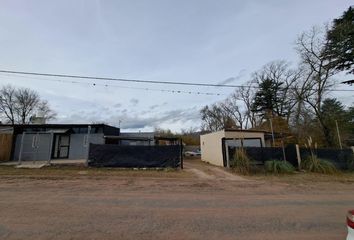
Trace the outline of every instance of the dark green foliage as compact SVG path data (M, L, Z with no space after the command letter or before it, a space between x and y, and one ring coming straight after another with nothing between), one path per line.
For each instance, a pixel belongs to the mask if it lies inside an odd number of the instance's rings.
M233 160L230 163L230 167L241 173L246 175L250 173L250 160L245 151L243 148L239 148L237 149L236 149Z
M265 167L266 171L275 174L289 174L294 172L295 170L295 169L289 162L281 160L271 160L265 162Z
M274 115L274 114L278 116L282 115L278 108L278 104L280 101L279 96L281 89L281 87L282 83L278 83L273 80L269 79L263 79L259 84L259 89L256 93L252 107L252 111L260 113L264 116L268 114Z
M332 28L327 32L328 47L325 52L326 58L334 65L336 69L343 71L344 70L348 70L349 73L354 73L354 8L349 6L349 9L343 13L342 18L334 19Z

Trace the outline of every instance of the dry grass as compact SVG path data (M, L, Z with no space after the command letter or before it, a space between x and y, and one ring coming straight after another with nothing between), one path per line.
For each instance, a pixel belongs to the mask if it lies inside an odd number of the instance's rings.
M15 168L12 166L0 166L0 177L21 178L52 178L56 179L61 178L65 178L96 177L137 177L160 178L183 178L190 177L189 173L185 171L181 171L180 169L131 169L105 168L87 168L83 166L54 166L44 167L40 169L23 169Z
M294 185L310 184L321 183L343 183L354 184L354 172L345 172L333 174L331 175L315 173L307 172L298 172L290 175L267 175L261 174L250 176L248 176L249 179L262 181L273 182L277 182L286 183Z

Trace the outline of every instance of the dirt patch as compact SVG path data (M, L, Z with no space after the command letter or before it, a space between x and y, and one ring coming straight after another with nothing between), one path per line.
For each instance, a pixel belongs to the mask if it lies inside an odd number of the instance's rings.
M285 181L283 176L249 177L251 181L231 180L209 167L202 164L198 170L215 178L211 179L201 178L188 170L188 161L185 171L138 171L98 170L77 168L73 169L34 169L28 170L20 169L12 170L0 168L0 239L10 240L15 239L166 239L290 239L345 239L346 232L345 217L347 210L354 208L354 184L350 182L327 181L317 182L310 178L308 183L303 180L302 185L292 183L297 177L290 181Z

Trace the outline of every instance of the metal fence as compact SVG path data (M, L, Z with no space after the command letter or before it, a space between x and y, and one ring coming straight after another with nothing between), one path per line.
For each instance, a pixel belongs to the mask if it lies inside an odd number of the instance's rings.
M53 142L53 137L52 133L36 133L30 134L21 134L17 135L15 145L14 156L14 160L16 160L20 163L23 161L50 161L51 157L52 148Z
M289 162L296 167L298 167L298 159L295 145L290 145L284 148L284 152L281 147L245 147L246 154L250 157L250 159L260 164L264 164L267 160L284 160L284 157ZM348 169L348 162L353 156L353 151L350 149L317 149L315 152L318 157L327 160L331 162L338 168L344 170ZM310 151L305 148L300 148L300 156L302 160L303 160L310 155ZM231 159L233 159L235 152L236 148L229 148L229 154Z
M177 168L183 166L182 149L182 145L171 145L165 146L161 145L151 146L128 146L112 144L90 144L89 153L88 165L94 167L112 167L135 168L168 168L166 167Z

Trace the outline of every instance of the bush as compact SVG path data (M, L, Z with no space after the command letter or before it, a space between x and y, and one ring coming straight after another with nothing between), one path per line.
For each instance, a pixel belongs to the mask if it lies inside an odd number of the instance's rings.
M302 164L302 167L306 170L311 172L327 174L332 174L337 173L337 170L335 166L330 161L323 159L318 158L316 155L311 155L304 159L304 160Z
M353 171L354 171L354 155L350 155L352 156L346 159L347 165L348 170Z
M292 173L296 170L295 169L289 162L280 160L271 160L265 162L265 167L266 171L275 174L287 174Z
M351 171L354 171L354 154L350 152L349 153L347 152L341 151L338 156L338 159L341 161L346 163L346 168Z
M245 151L243 148L237 148L235 152L233 160L230 162L230 166L242 174L249 174L250 172L250 160Z

